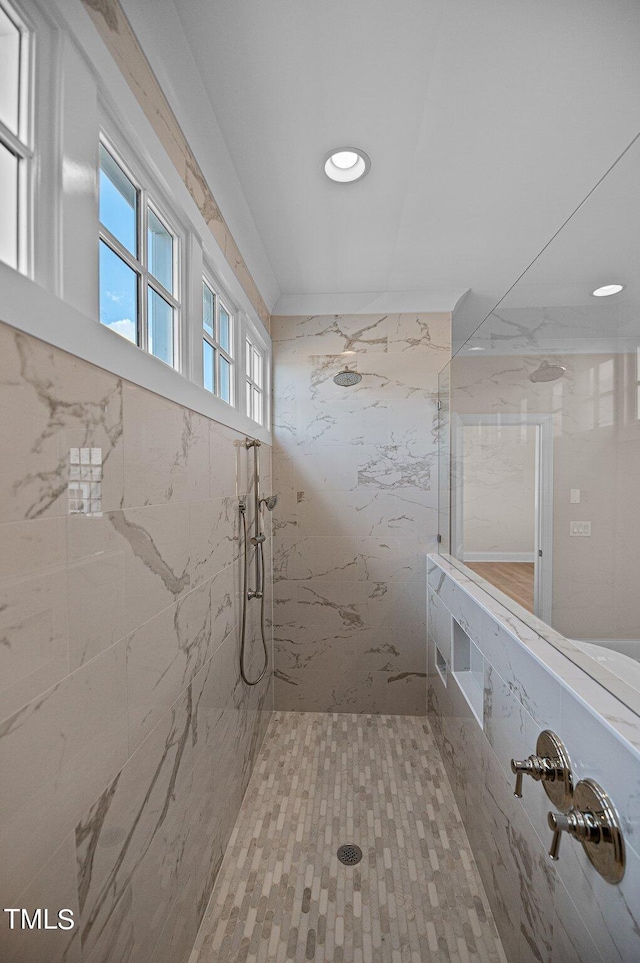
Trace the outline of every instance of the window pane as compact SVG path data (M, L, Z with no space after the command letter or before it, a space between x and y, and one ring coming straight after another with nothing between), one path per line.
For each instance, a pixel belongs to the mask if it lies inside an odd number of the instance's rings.
M137 343L138 317L138 275L102 240L100 246L100 321L133 343Z
M219 335L219 342L224 351L231 355L230 334L230 316L224 307L220 304L219 319L220 328Z
M246 373L247 377L252 378L252 349L253 347L250 341L246 340Z
M254 348L253 356L254 358L253 375L253 379L259 387L262 387L262 360L261 356L258 351Z
M169 365L173 367L173 308L153 288L148 287L148 332L149 352Z
M215 296L206 283L203 283L203 327L211 337L214 337L215 305Z
M220 356L220 397L228 403L231 403L231 367L228 361L222 356Z
M207 341L203 339L203 379L204 387L211 392L215 392L215 350Z
M155 214L149 209L148 216L148 252L149 272L165 287L168 292L173 293L173 238Z
M246 410L248 417L252 418L252 386L248 381L246 384Z
M0 119L14 135L18 135L19 131L20 62L20 51L21 35L17 27L0 7Z
M17 269L18 263L18 158L0 144L0 260Z
M261 424L263 419L262 414L262 393L254 388L253 390L254 412L253 416L254 420Z
M137 257L137 222L138 194L135 187L106 149L100 144L100 193L99 214L101 223L114 235L127 250Z

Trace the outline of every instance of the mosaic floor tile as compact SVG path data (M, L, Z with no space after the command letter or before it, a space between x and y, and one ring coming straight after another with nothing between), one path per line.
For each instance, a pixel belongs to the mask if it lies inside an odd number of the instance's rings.
M481 963L507 963L428 720L419 717L275 712L257 763L189 963L388 963ZM336 856L342 843L354 843L364 851L361 863L345 867Z

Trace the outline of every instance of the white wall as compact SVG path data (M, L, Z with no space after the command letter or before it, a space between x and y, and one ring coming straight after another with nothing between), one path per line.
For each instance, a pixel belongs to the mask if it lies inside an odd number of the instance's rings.
M501 560L515 554L529 556L518 560L532 562L535 542L535 456L536 428L532 426L467 425L463 427L463 542L465 558L472 556L474 560Z

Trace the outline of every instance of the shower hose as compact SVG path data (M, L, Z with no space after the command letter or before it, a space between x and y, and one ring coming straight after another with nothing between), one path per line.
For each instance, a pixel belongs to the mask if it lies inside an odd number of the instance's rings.
M259 554L260 580L252 597L260 598L260 629L264 655L264 666L256 679L252 680L248 677L245 667L246 620L248 596L248 569L249 543L245 508L241 504L240 511L243 527L244 556L243 579L243 601L241 627L240 671L242 679L248 686L255 686L264 678L268 665L268 651L265 633L265 571L263 542L264 544L264 535L258 535L255 540L256 550Z

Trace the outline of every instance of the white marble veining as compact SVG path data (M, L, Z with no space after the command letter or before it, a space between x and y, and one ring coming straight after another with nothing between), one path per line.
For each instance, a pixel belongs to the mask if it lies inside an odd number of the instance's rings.
M437 530L437 373L449 358L450 328L448 315L395 315L320 316L271 319L274 344L274 488L281 498L274 514L276 705L283 709L323 711L423 713L424 706L425 555L434 549ZM347 389L334 385L333 378L346 364L363 376L360 384Z
M238 666L241 568L237 496L248 492L250 474L243 436L0 324L0 394L8 416L0 429L7 454L0 472L2 554L0 569L0 852L3 906L47 907L54 916L62 906L74 909L78 927L68 932L8 931L6 919L0 920L0 944L16 963L180 963L190 952L270 716L271 675L251 691L240 681ZM248 616L249 668L255 674L261 653L255 603ZM271 631L271 537L267 527L267 631ZM262 490L271 492L271 453L262 446Z
M543 960L547 963L634 963L640 955L640 872L638 803L640 799L640 755L637 750L640 727L637 717L528 626L447 561L433 556L429 562L429 713L509 960L518 963ZM509 759L533 753L538 733L550 727L563 739L570 756L575 780L591 776L605 788L617 808L625 838L626 868L622 883L611 887L594 870L578 842L563 840L559 862L553 865L546 854L552 837L545 817L552 807L541 786L525 778L523 798L515 800ZM461 625L481 651L484 662L483 730L468 706L452 672L451 637L453 618ZM436 644L447 662L446 687L434 666Z

